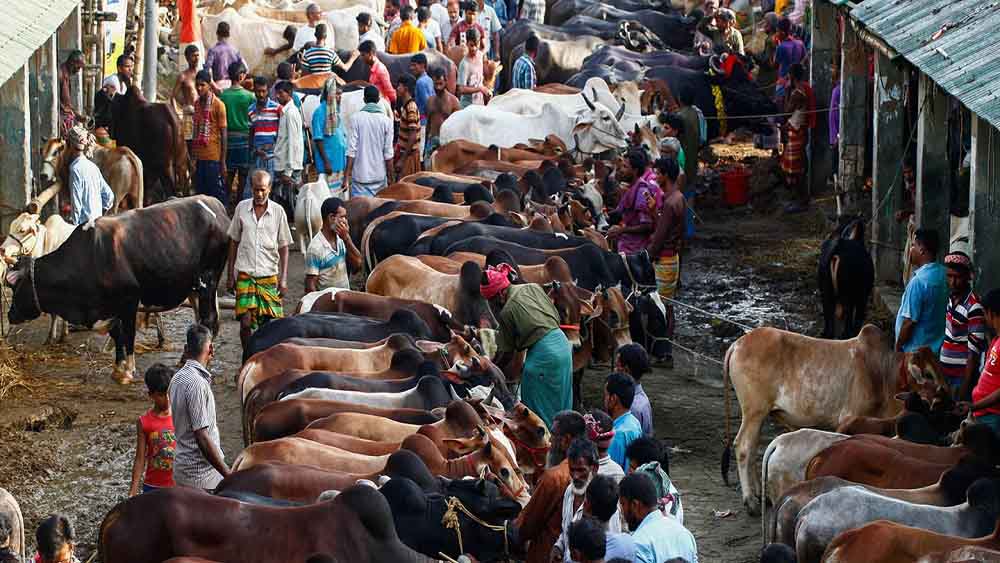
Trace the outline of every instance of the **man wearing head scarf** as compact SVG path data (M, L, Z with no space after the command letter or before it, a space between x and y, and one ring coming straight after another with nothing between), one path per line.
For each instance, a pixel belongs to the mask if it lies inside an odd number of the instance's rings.
M723 48L740 55L745 55L742 33L735 26L736 19L735 12L727 8L721 8L712 16L706 15L698 25L697 30L712 40L713 48Z
M981 355L986 351L987 343L985 313L978 296L972 289L972 264L968 255L959 250L946 255L944 260L949 294L945 326L945 335L940 354L942 373L947 379L955 399L961 401L968 400L979 373Z
M502 368L508 366L516 351L526 350L521 379L521 395L523 403L544 420L549 428L556 413L572 408L572 347L561 329L558 311L540 285L531 283L511 285L516 275L510 265L501 264L485 270L480 288L499 324L497 339L497 352L493 362Z
M67 157L70 163L69 170L69 185L72 208L69 220L70 224L81 225L99 217L114 205L115 196L96 164L89 159L95 140L84 126L78 124L71 128L67 135Z
M587 429L587 438L594 443L598 450L599 465L598 474L607 476L613 479L616 484L625 476L623 468L609 456L608 450L615 434L611 417L603 411L598 409L592 409L584 418Z
M327 184L333 194L342 190L344 171L346 164L347 141L339 109L340 90L335 76L331 76L326 82L323 91L320 106L313 112L311 128L315 145L316 163L317 173L325 175Z

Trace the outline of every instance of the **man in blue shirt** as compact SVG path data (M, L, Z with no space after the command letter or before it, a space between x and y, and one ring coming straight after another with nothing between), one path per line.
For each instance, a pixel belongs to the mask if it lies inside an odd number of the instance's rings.
M510 87L529 90L533 90L537 83L537 79L534 62L539 46L539 38L533 34L525 41L524 48L524 53L515 62L512 68L511 77L512 83Z
M914 238L910 250L909 259L914 269L913 277L907 284L895 323L896 351L913 352L922 347L929 347L934 354L938 354L943 342L945 331L945 324L949 294L947 283L946 268L936 261L939 248L939 237L936 231L928 229L918 229L914 234Z
M66 158L70 161L69 172L69 188L72 206L69 224L76 225L85 224L99 217L115 204L115 195L106 181L97 165L87 158L87 153L92 150L94 143L93 137L83 125L76 124L67 134Z
M629 467L625 451L629 444L643 434L639 420L629 411L635 395L635 382L630 375L613 371L607 378L604 393L605 410L613 419L614 436L608 450L608 455L623 468Z
M691 563L698 563L696 542L691 532L673 518L668 518L658 509L656 489L651 479L644 473L632 473L624 478L619 485L620 503L622 514L631 530L635 546L635 563L662 563L678 558Z
M427 120L427 102L435 93L434 84L433 80L427 73L428 60L424 53L416 53L411 57L409 66L410 72L416 79L416 83L414 97L420 113L420 124L422 128L426 128Z

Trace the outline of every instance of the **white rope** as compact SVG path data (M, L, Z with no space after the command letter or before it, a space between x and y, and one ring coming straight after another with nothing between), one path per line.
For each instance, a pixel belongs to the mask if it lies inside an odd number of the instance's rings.
M690 348L685 347L674 340L669 338L662 338L671 343L671 345L684 351L694 356L721 366L725 364L719 360L700 353Z
M730 319L722 316L716 313L713 313L695 306L684 303L671 298L666 298L661 295L660 298L673 304L688 308L709 316L729 323L748 331L754 330L756 328Z

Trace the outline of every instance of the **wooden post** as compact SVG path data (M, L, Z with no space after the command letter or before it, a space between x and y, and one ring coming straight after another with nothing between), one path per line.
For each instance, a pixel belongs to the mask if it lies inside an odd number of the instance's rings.
M998 185L998 167L1000 167L1000 132L986 121L973 113L972 118L971 175L970 198L970 243L975 272L974 283L981 295L994 288L1000 286L1000 252L997 252L997 242L1000 238L1000 185Z
M929 228L938 232L941 243L942 256L947 252L950 235L950 208L951 192L948 153L948 117L949 109L947 95L924 74L919 76L919 100L920 116L918 120L916 173L917 177L917 186L915 202L916 221L919 228Z
M866 148L869 136L868 109L870 103L868 85L868 55L870 51L850 25L845 26L841 54L841 103L840 126L839 167L838 175L841 190L848 192L850 200L857 200L864 188L865 180Z
M3 172L3 181L0 181L0 202L15 209L22 209L30 198L31 182L31 119L29 87L28 83L29 65L26 64L14 73L0 88L0 148L0 168ZM14 216L9 210L3 209L0 218L0 231L7 232L10 222Z
M40 173L41 161L41 144L46 139L59 136L58 85L56 54L56 37L54 33L49 39L38 48L29 60L29 68L28 81L31 94L30 101L31 124L34 143L29 148L31 159L31 169L35 178Z
M827 107L833 87L832 80L833 59L839 34L836 8L826 1L813 2L812 33L812 41L810 59L810 83L814 91L818 109ZM809 190L812 195L823 191L832 173L833 155L829 140L828 112L823 112L816 115L816 126L811 132L811 158L809 162Z
M877 52L875 67L874 132L873 150L872 237L875 242L873 250L877 281L899 283L901 279L902 259L902 250L904 246L904 228L895 218L895 212L901 208L904 187L901 168L906 143L904 98L905 86L904 73L881 52Z

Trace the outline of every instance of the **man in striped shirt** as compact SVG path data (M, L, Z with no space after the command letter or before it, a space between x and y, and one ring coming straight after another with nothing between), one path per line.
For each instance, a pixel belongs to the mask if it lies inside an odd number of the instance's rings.
M963 401L969 400L971 391L975 384L979 371L981 357L987 346L985 313L976 294L971 289L971 260L964 252L952 252L945 257L945 262L949 296L945 327L945 335L940 354L940 358L943 374L947 379L956 400Z
M537 36L533 34L524 42L524 52L515 62L512 69L512 88L529 90L533 90L537 83L534 62L539 46L539 40Z
M359 55L357 51L353 52L347 62L342 61L335 50L326 46L327 32L327 24L318 24L315 29L315 45L305 50L302 56L302 65L304 74L311 74L332 72L335 65L346 73Z
M224 460L224 455L221 449L214 396L211 387L212 375L206 368L214 353L211 331L203 325L194 324L187 330L187 341L184 356L186 360L184 366L172 377L168 390L176 439L175 455L173 469L174 480L177 485L209 490L214 489L223 478L229 475L230 471Z
M278 103L270 98L267 80L261 76L256 76L254 80L254 89L255 101L249 107L250 138L249 142L252 153L251 173L256 170L261 169L266 170L273 178L274 168L274 145L276 140L282 108ZM250 195L250 178L253 174L249 174L240 200L248 199Z
M520 10L519 18L541 24L545 24L546 0L522 0Z

